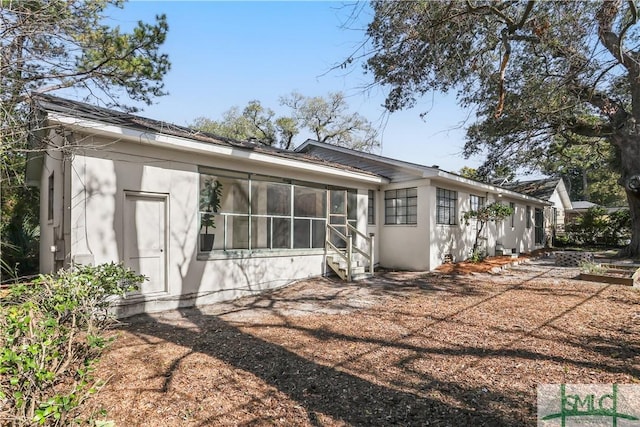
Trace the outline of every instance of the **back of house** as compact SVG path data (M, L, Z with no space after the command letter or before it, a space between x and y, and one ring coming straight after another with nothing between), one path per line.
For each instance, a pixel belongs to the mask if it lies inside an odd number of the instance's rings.
M33 145L41 149L29 158L27 178L41 190L41 224L40 271L49 273L71 265L121 262L149 278L139 292L119 302L120 316L212 303L283 286L294 281L327 274L333 269L344 271L344 261L349 266L344 278L353 278L375 266L430 271L449 258L459 260L467 257L473 241L475 225L460 221L464 212L497 200L515 207L515 215L499 224L492 224L483 235L488 253L494 254L496 246L526 253L544 244L534 230L540 228L538 214L548 202L440 170L308 140L294 152L223 138L187 128L42 94L36 101Z

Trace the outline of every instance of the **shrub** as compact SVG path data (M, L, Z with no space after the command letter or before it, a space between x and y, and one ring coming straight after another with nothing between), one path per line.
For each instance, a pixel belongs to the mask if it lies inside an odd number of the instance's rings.
M475 263L480 262L486 258L486 251L480 245L480 240L487 240L481 236L484 226L490 222L496 222L496 223L513 214L513 209L508 205L497 202L495 202L488 205L480 207L478 210L471 210L464 213L463 218L466 225L469 225L471 219L476 219L476 232L473 247L470 253L470 260Z
M629 210L624 209L608 214L605 208L599 207L592 207L583 214L578 217L572 222L566 225L565 230L570 241L576 244L591 245L603 244L610 246L617 246L630 237L630 230L631 223Z
M109 297L113 295L123 296L128 292L136 290L145 279L120 265L111 263L98 266L84 266L60 272L56 275L42 275L32 283L14 285L0 301L0 425L67 425L73 422L74 413L85 399L95 392L99 382L92 375L93 366L106 343L104 331L112 317L109 313Z

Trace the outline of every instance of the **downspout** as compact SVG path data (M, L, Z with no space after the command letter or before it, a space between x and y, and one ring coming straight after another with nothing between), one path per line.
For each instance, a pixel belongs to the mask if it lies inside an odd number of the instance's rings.
M489 256L489 243L490 229L491 225L488 220L486 225L486 229L484 230L485 236L483 236L485 240L486 244L486 256ZM489 203L489 191L485 191L485 205L486 207ZM495 241L493 245L494 249L494 256L495 254ZM497 233L497 223L495 227L496 229L496 235Z
M62 216L61 220L62 226L62 242L64 246L64 265L66 269L71 266L71 205L71 156L67 154L66 145L75 142L75 134L71 132L69 135L70 139L65 138L65 149L63 149L62 172L63 181L62 182Z

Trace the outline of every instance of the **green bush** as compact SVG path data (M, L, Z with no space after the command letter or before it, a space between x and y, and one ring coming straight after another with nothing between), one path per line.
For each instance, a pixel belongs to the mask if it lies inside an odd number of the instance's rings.
M573 221L565 226L565 230L569 241L575 244L588 245L597 245L618 246L624 243L624 240L630 238L631 230L631 225L630 212L626 209L613 212L608 214L605 208L599 207L592 207Z
M32 283L15 285L0 300L0 425L68 425L74 422L75 413L84 400L96 391L99 381L92 376L93 366L107 342L104 335L105 328L113 318L109 313L110 295L122 295L138 289L144 278L118 264L111 263L97 266L84 266L60 272L56 275L42 275Z

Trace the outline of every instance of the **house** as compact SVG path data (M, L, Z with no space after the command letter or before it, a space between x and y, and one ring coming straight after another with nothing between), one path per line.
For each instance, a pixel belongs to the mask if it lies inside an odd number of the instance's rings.
M567 215L572 211L573 207L566 185L562 178L546 178L537 180L521 181L501 184L501 186L508 189L540 199L550 202L551 204L546 207L543 213L544 217L544 232L548 239L547 244L552 243L556 235L560 235L564 233L564 227L568 220Z
M27 168L27 181L40 187L41 256L40 269L44 273L75 264L122 262L148 277L141 290L119 302L119 315L123 316L215 302L275 288L300 279L326 274L331 267L348 280L376 266L430 271L448 259L465 259L472 248L475 224L463 224L460 216L467 210L498 200L516 207L514 216L485 230L486 248L492 254L498 244L525 253L543 245L534 232L540 225L536 221L548 202L506 189L473 181L432 166L423 166L310 141L293 152L218 137L187 128L47 95L35 96L32 146L41 148L30 156Z
M587 212L589 209L594 208L600 206L590 201L579 200L581 201L576 201L572 202L572 206L570 210L567 211L566 220L567 223L575 221L579 217Z
M567 223L576 221L577 218L583 215L593 208L602 208L609 215L613 214L619 211L626 211L629 209L627 206L613 207L603 207L595 203L589 201L585 201L581 200L572 202L572 208L566 212L566 216L565 220Z
M489 255L494 255L496 245L512 249L516 252L527 252L543 246L544 237L534 231L542 226L542 210L550 204L537 198L466 178L443 170L436 166L426 166L398 160L307 139L295 152L310 154L323 159L367 171L386 178L387 182L375 190L368 190L369 207L367 232L379 236L375 259L382 267L417 270L431 270L442 264L446 259L461 260L468 258L475 239L475 223L467 225L462 219L463 212L494 202L509 204L514 210L514 215L499 224L490 224L486 233L486 247Z

